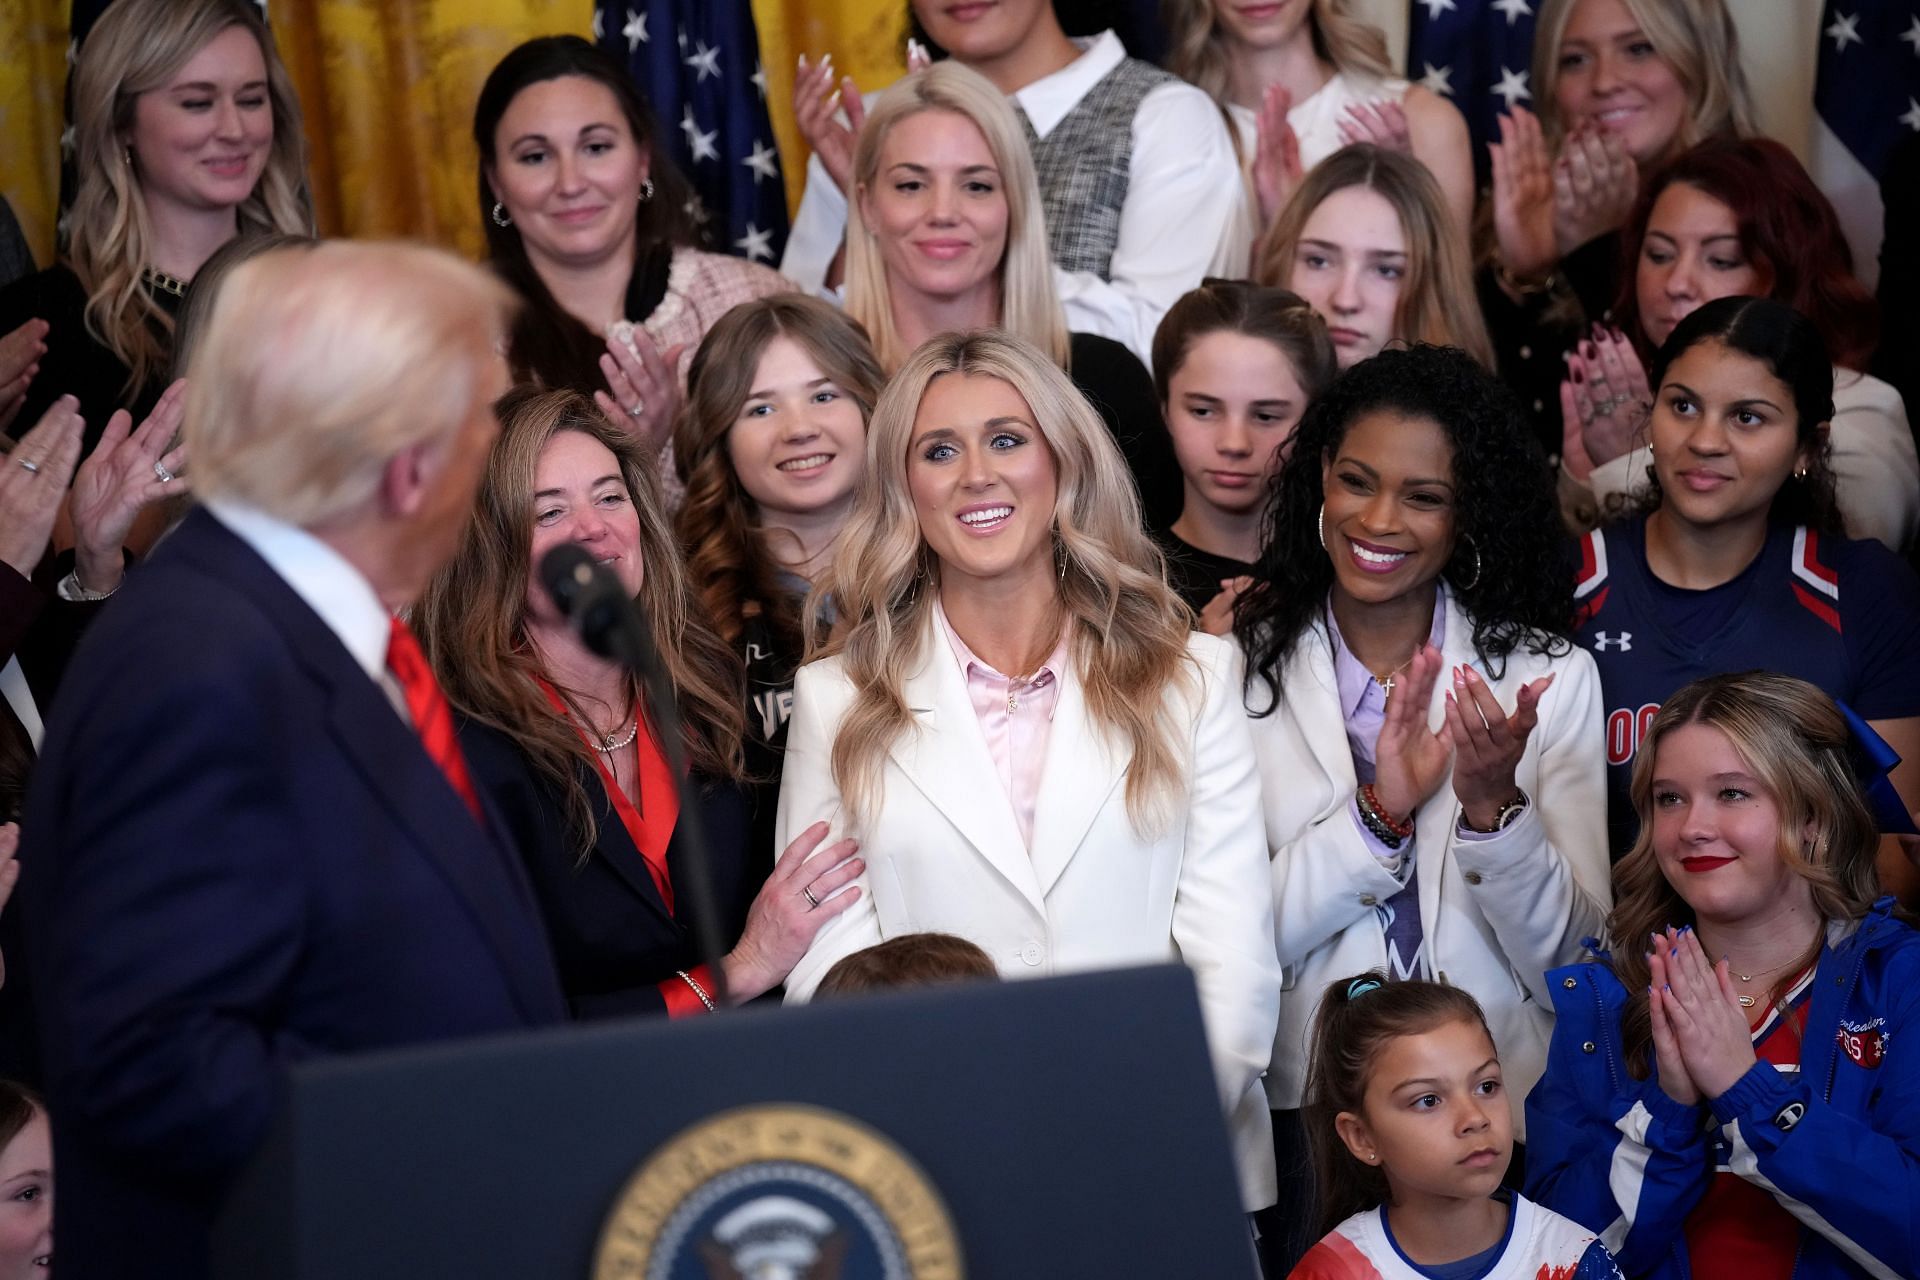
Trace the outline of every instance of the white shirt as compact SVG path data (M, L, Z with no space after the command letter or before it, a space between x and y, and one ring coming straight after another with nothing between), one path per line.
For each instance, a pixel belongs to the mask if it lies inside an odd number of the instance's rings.
M1117 242L1106 281L1089 272L1054 272L1069 329L1117 339L1149 362L1153 333L1170 305L1210 273L1244 276L1249 247L1237 219L1241 187L1238 161L1221 111L1203 91L1185 82L1172 81L1154 88L1142 100L1133 119L1131 164ZM807 290L818 292L845 235L848 203L816 156L810 160L805 192L788 241L780 272ZM1074 41L1085 52L1070 64L1011 95L1042 139L1127 55L1118 37L1108 30L1093 39Z
M203 503L210 513L266 561L269 567L307 604L372 680L379 684L404 723L411 724L402 690L386 664L393 616L383 607L372 585L350 562L310 532L238 502L215 499Z

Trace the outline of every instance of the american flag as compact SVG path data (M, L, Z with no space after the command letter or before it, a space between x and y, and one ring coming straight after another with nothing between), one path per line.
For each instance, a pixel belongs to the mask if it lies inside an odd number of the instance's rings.
M598 1L592 16L594 39L625 62L656 113L662 138L699 195L707 234L716 247L769 265L780 261L788 228L784 183L766 103L767 78L760 62L750 0L629 0L621 4Z
M1407 77L1450 100L1463 112L1470 130L1477 177L1482 185L1490 180L1487 143L1498 138L1497 118L1517 104L1538 112L1530 83L1536 0L1413 0L1410 11Z
M1815 95L1816 120L1810 170L1835 205L1854 251L1856 270L1871 285L1877 275L1878 251L1885 223L1878 185L1890 154L1903 136L1920 130L1920 0L1827 0L1822 15Z

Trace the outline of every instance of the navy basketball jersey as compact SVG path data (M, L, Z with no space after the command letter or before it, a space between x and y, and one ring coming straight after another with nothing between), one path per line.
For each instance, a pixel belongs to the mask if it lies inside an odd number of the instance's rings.
M1700 592L1676 588L1657 579L1646 564L1645 516L1590 532L1582 541L1576 590L1576 640L1593 654L1601 679L1606 718L1610 834L1615 858L1630 846L1637 826L1628 794L1637 749L1662 701L1687 682L1710 675L1767 669L1805 679L1870 721L1920 716L1920 582L1904 562L1876 541L1844 539L1797 526L1775 526L1754 563L1727 584Z

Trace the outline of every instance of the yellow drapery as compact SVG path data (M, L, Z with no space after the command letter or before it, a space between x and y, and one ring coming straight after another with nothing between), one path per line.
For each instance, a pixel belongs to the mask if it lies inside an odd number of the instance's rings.
M562 32L590 35L592 0L269 0L273 31L301 98L310 150L312 186L319 229L327 235L414 237L478 253L482 244L474 191L476 158L470 137L472 106L486 74L505 51L529 36ZM42 265L52 261L70 0L6 0L12 56L0 60L0 181ZM799 201L807 153L793 122L790 104L796 58L832 52L836 67L866 91L883 87L904 72L905 0L752 0L768 82L768 102L785 170L790 207Z

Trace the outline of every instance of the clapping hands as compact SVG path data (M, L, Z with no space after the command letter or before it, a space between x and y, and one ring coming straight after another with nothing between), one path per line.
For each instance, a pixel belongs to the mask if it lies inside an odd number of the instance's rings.
M1717 1097L1732 1087L1757 1061L1746 1013L1740 1004L1727 960L1711 965L1690 925L1652 934L1652 950L1648 957L1650 976L1649 1011L1657 1070L1662 1090L1676 1102L1690 1106Z
M1591 336L1566 355L1568 374L1561 384L1560 397L1563 420L1563 460L1570 475L1585 484L1593 468L1628 453L1646 429L1651 407L1651 391L1645 370L1631 343L1621 331L1594 326Z
M1411 660L1394 684L1376 746L1375 798L1396 819L1414 813L1437 789L1451 763L1454 791L1468 823L1477 828L1490 827L1500 808L1518 794L1517 768L1539 719L1539 701L1555 677L1551 674L1522 686L1511 715L1502 708L1494 691L1470 665L1454 668L1442 726L1436 730L1428 726L1428 709L1444 660L1439 650L1429 644Z

